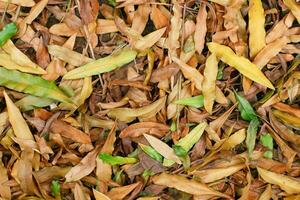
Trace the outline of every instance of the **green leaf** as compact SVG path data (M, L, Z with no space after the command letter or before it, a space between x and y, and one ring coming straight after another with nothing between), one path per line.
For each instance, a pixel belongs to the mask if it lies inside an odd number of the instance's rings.
M188 106L194 107L197 108L203 107L204 103L204 96L202 95L198 95L200 96L195 96L193 97L180 99L174 102L177 104Z
M106 0L106 3L114 7L115 7L117 3L116 4L116 0Z
M15 105L19 107L22 111L27 111L32 110L36 108L46 107L54 103L55 101L51 99L38 97L30 95L29 95L25 97L16 102Z
M176 146L181 146L186 152L190 151L191 148L198 142L202 135L207 125L207 123L205 122L203 122L199 124L183 138L180 139L176 144Z
M155 149L149 146L139 143L139 145L144 152L152 158L162 163L163 159L162 155L158 153Z
M2 46L12 37L17 33L18 29L15 23L13 22L14 23L10 23L4 26L4 27L0 32L0 46Z
M0 67L0 85L10 89L40 97L47 98L55 100L62 102L72 103L72 102L55 84L55 83L48 81L38 76L33 75L24 73L14 70L9 70L2 67Z
M61 192L60 185L59 181L55 180L52 180L50 188L51 190L52 195L55 197L59 197L61 196Z
M269 149L269 151L267 151L264 153L264 157L269 158L271 159L273 156L273 151L272 153L273 147L273 140L272 136L268 133L266 134L264 134L260 136L260 141L263 146Z
M273 150L273 140L272 136L268 133L266 134L264 134L260 136L260 141L264 147L268 148L269 150Z
M173 119L170 127L170 131L174 132L175 131L177 130L177 125L175 120L174 121Z
M256 113L255 112L250 103L243 97L239 95L234 91L236 98L238 102L238 107L240 111L241 115L241 116L244 120L249 121L256 119L257 119Z
M176 155L180 157L185 157L188 153L184 148L178 145L173 145L172 147Z
M119 52L97 60L89 63L70 71L66 74L64 75L63 79L77 79L86 77L99 74L106 72L109 72L126 64L134 60L137 54L137 52L133 50L125 49L124 49Z
M258 127L260 123L261 122L257 119L253 119L253 121L252 119L247 130L246 144L248 149L248 153L251 158L255 145L255 144L257 133Z
M264 153L264 157L272 159L273 156L273 152L271 151L267 151L265 152Z
M104 162L110 165L117 165L132 164L136 163L138 160L135 158L125 157L117 156L113 156L109 154L105 153L100 153L99 156L100 159Z

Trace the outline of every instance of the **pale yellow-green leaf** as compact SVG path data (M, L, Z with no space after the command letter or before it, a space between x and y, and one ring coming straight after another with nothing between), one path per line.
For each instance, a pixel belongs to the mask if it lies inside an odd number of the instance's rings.
M143 51L153 46L162 36L166 30L166 28L162 28L160 29L155 31L145 36L140 38L135 42L134 43L134 48L136 48L138 50Z
M144 134L144 136L153 148L165 158L166 158L175 162L179 164L181 164L182 163L178 156L174 153L173 149L167 145L167 144L156 138L150 135L146 134Z
M32 70L33 72L35 69L35 74L46 74L46 71L39 66L33 62L23 53L17 48L11 40L8 40L2 47L2 48L6 53L10 55L11 60L24 68L28 68Z
M98 59L98 60L90 62L80 67L70 71L66 74L64 75L63 79L76 79L90 76L100 74L102 73L111 71L124 65L134 60L137 54L137 52L133 50L128 49L124 49L118 52L119 53L112 54L106 57Z

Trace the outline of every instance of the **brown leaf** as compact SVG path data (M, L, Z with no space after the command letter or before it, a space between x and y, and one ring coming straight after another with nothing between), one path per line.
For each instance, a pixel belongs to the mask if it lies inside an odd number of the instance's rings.
M144 133L148 133L152 135L154 135L158 137L163 137L169 129L169 128L167 125L159 123L153 122L138 122L140 123L136 123L122 130L119 136L120 137L122 138L127 137L138 137L144 134Z
M52 133L59 134L64 137L80 143L86 144L90 144L91 142L90 137L85 133L60 120L55 120L51 125L50 129Z
M99 152L100 148L99 147L90 152L81 160L79 164L71 168L69 172L65 175L66 181L66 182L70 182L79 180L84 177L88 175L93 171L96 166L96 158Z

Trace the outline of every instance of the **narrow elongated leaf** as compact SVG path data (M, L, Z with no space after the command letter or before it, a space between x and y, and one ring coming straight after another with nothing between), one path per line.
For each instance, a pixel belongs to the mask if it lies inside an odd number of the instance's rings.
M94 189L93 188L93 193L96 200L112 200L104 194Z
M144 134L145 137L152 147L164 157L167 159L171 160L179 164L181 164L182 163L178 156L175 153L172 148L167 145L167 144L156 138L150 135L146 134Z
M300 118L293 115L291 115L288 113L277 110L274 110L272 113L283 122L288 125L292 126L293 127L300 128Z
M239 104L238 103L238 107L241 113L241 117L245 120L250 121L256 119L257 119L257 118L256 114L250 103L243 97L239 95L235 92L235 95L237 100Z
M11 56L5 53L0 53L0 66L2 66L6 68L6 69L13 70L18 70L22 72L30 73L35 74L40 74L42 73L38 70L37 70L34 68L26 66L20 65L14 62L11 58Z
M72 65L77 66L83 65L88 63L94 61L94 60L81 54L70 49L66 47L55 45L48 45L48 48L49 54Z
M200 95L196 96L188 98L187 98L180 99L174 102L177 104L182 105L189 106L197 108L203 107L204 103L204 97L203 95Z
M205 65L204 74L204 78L202 86L204 98L204 106L206 110L209 114L212 114L213 106L214 102L216 98L216 80L218 72L218 61L214 53L207 58Z
M296 194L300 193L300 180L284 175L275 173L261 168L257 167L258 172L262 179L271 184L277 185L288 194Z
M203 123L198 124L191 132L184 137L179 140L176 144L177 146L181 146L186 152L190 151L191 148L198 142L202 135L204 131L207 126L207 123L205 122L201 122Z
M136 163L138 160L136 158L126 157L117 156L113 156L107 153L101 153L100 152L99 157L103 162L108 164L111 165L117 165L132 164Z
M140 143L139 145L144 152L151 157L156 160L160 162L164 161L163 160L163 158L156 150L151 147Z
M225 63L235 68L242 74L248 78L258 83L271 89L274 89L274 87L271 83L257 66L249 61L247 58L240 56L236 55L232 49L226 46L212 42L207 44L209 49L212 53L216 53L217 57L223 61Z
M0 46L1 46L7 42L7 40L8 40L16 34L18 30L16 24L14 23L8 23L10 24L5 25L1 31L0 32Z
M39 108L46 107L54 103L55 101L51 99L38 97L30 95L27 96L21 99L15 103L22 111L27 111L32 110L36 108Z
M260 123L261 122L257 119L253 119L250 123L248 128L247 131L246 143L248 150L248 152L251 158L255 145L255 143L258 127Z
M161 174L153 178L153 180L154 184L166 186L172 188L194 195L211 195L211 197L221 197L230 198L226 195L209 188L208 186L199 182L193 181L195 180L190 180L184 177L177 175L172 175L164 173Z
M249 40L250 56L251 58L257 55L258 52L262 49L263 49L266 44L265 43L266 32L265 29L265 15L261 0L250 0L249 3L249 14L248 12L249 19L249 23L248 27L249 31Z
M31 61L28 57L17 48L11 40L8 40L2 47L2 48L6 53L10 55L11 59L11 60L21 66L23 66L27 68L31 68L34 72L35 69L35 74L46 74L47 72L35 63Z
M144 107L135 109L131 108L118 108L112 109L108 112L108 116L112 118L117 119L121 121L127 122L131 122L132 121L137 117L147 118L155 116L155 114L161 110L165 104L166 98L167 97L162 97L164 98L161 98L149 105Z
M57 180L53 180L51 183L51 187L50 185L52 195L55 197L60 197L61 193L60 186L59 182Z
M294 16L295 16L299 24L300 22L300 5L298 4L297 4L296 0L283 0L283 1L287 8L289 8Z
M145 36L140 38L134 43L134 47L139 50L142 51L146 50L148 48L152 47L161 37L164 33L166 29L167 28L162 28L160 29L155 31Z
M0 67L0 85L19 92L22 92L36 96L43 97L63 102L67 102L71 103L71 100L52 82L50 82L41 78L41 77L28 74L13 70L8 70L2 67Z
M67 73L63 78L66 79L76 79L99 74L111 71L124 65L134 60L137 54L137 52L133 50L125 49L124 49L117 53L118 54L113 54L104 58L101 58L95 61L89 63L73 70Z
M28 140L34 140L33 137L33 136L27 124L18 108L15 105L6 93L5 90L3 93L5 98L8 114L10 124L11 124L15 134L17 138Z
M260 141L263 145L264 146L269 149L269 150L264 153L264 157L268 158L272 158L273 156L273 151L272 153L273 147L273 139L271 135L269 134L264 134L260 136Z

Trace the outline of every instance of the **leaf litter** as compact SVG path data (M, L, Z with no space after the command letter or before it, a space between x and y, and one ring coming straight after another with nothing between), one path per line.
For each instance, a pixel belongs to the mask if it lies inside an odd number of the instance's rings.
M300 194L300 156L300 98L299 37L300 3L295 0L211 0L207 1L159 0L103 0L0 0L0 199L70 199L79 200L94 199L98 200L137 199L143 200L176 199L298 199Z

